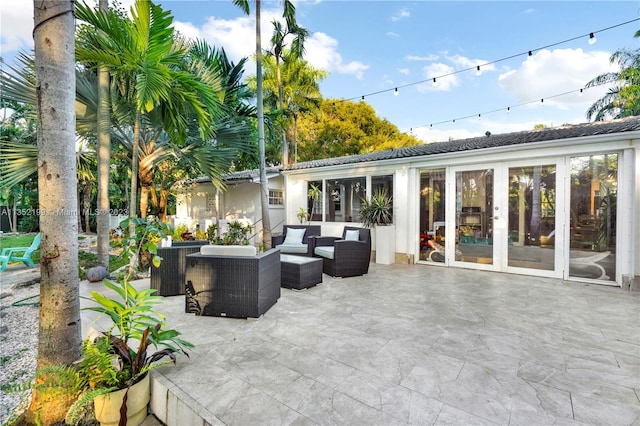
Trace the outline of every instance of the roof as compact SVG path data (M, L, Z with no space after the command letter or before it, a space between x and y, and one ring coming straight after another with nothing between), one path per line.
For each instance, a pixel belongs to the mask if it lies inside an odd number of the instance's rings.
M500 134L443 142L432 143L371 153L308 161L289 165L285 170L298 170L314 168L376 161L415 157L475 150L533 143L582 137L629 132L634 131L640 131L640 117L629 117L624 119L572 125L528 131Z
M234 172L226 174L223 179L225 183L253 182L260 178L260 174L259 169L255 169L251 170L247 170ZM272 177L279 174L282 170L282 166L275 166L273 167L268 167L266 171L267 175L267 178ZM207 183L212 182L210 178L206 176L202 176L192 180L189 182L196 183Z
M443 142L431 143L371 153L315 160L288 165L286 169L281 166L274 166L267 168L267 174L271 177L279 174L284 170L301 170L313 168L406 158L458 152L525 144L582 137L640 131L640 117L635 116L617 120L603 121L535 130L500 134ZM259 169L254 169L229 173L224 176L225 183L255 182L259 177ZM197 183L206 183L212 180L207 177L201 177L190 181Z

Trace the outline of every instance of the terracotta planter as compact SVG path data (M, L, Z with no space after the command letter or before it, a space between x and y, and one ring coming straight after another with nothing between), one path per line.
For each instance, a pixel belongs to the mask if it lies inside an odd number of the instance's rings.
M150 384L149 373L143 379L128 389L127 404L127 426L137 426L141 424L147 416L147 408L150 398ZM120 418L120 409L124 396L127 390L123 389L94 398L95 416L102 426L118 426Z

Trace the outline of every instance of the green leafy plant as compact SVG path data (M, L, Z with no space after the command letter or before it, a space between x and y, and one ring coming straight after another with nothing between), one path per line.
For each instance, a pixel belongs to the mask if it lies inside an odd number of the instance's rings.
M209 227L207 231L208 240L213 244L220 245L249 245L253 228L250 224L245 225L237 220L228 224L228 230L220 237L217 236L218 225L216 224Z
M177 352L189 356L185 349L195 347L191 343L180 338L181 332L166 327L164 315L156 311L156 306L162 303L162 298L153 294L157 290L151 289L137 290L129 281L135 275L130 261L128 272L118 281L103 280L103 285L114 294L108 296L94 290L88 299L95 304L84 309L104 315L110 319L112 325L97 337L88 337L83 344L83 357L75 367L78 375L82 380L85 393L73 406L72 410L90 401L97 395L116 390L127 389L144 378L148 371L161 365L175 362ZM123 229L128 229L128 221L134 221L136 232L135 236L128 238L121 256L126 260L139 255L143 251L148 251L154 264L159 265L162 259L157 255L157 242L170 231L167 225L160 222L136 218L130 218L122 222ZM126 402L122 403L121 413L126 410Z
M305 208L301 206L296 215L300 223L301 224L302 224L307 220L308 216L308 214Z
M364 226L369 228L375 225L388 225L393 223L393 202L392 197L387 194L386 190L378 190L368 199L363 200L360 210L360 220Z

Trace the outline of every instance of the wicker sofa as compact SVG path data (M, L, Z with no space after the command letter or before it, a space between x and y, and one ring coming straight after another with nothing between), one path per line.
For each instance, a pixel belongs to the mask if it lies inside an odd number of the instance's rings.
M197 315L245 318L250 317L258 318L277 302L280 296L281 273L280 252L276 248L257 255L253 246L202 246L199 253L188 254L185 276L185 311Z
M158 290L156 294L163 296L172 296L185 294L185 279L186 255L189 254L199 252L201 246L209 244L207 240L198 240L194 241L173 241L171 247L158 247L157 253L162 259L158 268L151 264L151 271L150 288Z
M283 225L283 233L284 234L272 237L272 247L280 249L281 253L302 256L313 256L313 252L312 248L309 244L310 237L321 235L321 226L317 225ZM304 234L299 238L300 230L304 230Z
M343 231L342 238L325 236L312 238L312 243L314 256L323 258L323 272L334 277L347 277L364 275L368 273L371 255L371 239L370 230L366 228L351 227L346 226Z

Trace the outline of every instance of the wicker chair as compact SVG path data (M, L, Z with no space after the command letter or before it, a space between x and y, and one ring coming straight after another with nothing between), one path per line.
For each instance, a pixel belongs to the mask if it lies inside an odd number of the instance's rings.
M323 272L334 277L347 277L364 275L368 273L369 266L371 255L371 239L370 230L366 228L351 227L346 226L343 231L342 238L334 237L312 237L312 241L314 256L323 258Z
M302 256L313 256L313 251L311 246L309 243L309 238L315 236L321 236L321 226L317 225L284 225L282 235L274 236L272 238L272 247L280 249L281 253ZM300 244L285 244L288 229L305 229L304 235Z
M185 281L186 255L199 252L201 246L209 243L205 240L200 240L196 241L191 241L173 242L171 247L158 247L157 253L162 259L158 268L151 264L151 271L150 288L157 290L157 295L164 296L172 296L185 294Z
M196 253L187 255L187 263L185 277L185 311L196 315L244 318L251 317L258 318L277 302L280 296L281 273L280 252L276 248L253 256L221 255L211 255Z

